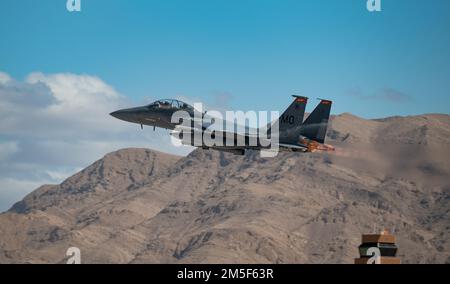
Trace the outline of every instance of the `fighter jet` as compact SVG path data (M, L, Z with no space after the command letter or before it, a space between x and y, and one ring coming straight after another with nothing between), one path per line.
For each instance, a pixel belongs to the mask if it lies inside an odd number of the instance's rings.
M320 102L310 115L303 122L308 98L301 96L293 96L294 100L291 104L277 120L260 129L256 130L256 137L247 130L243 133L230 132L226 132L225 127L220 130L214 130L208 129L211 123L207 124L203 123L202 121L206 114L198 111L188 104L179 100L173 99L165 99L156 101L148 105L144 106L119 110L111 113L110 115L121 120L138 124L143 128L144 125L172 130L171 134L182 140L182 143L206 149L211 149L228 152L239 155L244 155L246 150L261 150L271 148L273 145L268 146L266 142L259 138L259 133L265 130L269 138L277 134L277 148L281 151L304 152L329 151L335 151L332 146L324 144L332 103L330 100L320 99ZM211 136L216 139L223 139L223 143L219 146L208 146L204 144L199 145L194 143L194 135L199 133L203 134L208 131L212 131ZM176 123L172 123L172 116L179 111L184 111L190 120L188 128L181 121ZM278 123L278 133L272 133L274 128L275 123ZM225 140L232 136L232 146ZM191 137L187 135L180 132L189 133ZM244 141L239 145L238 141ZM253 144L249 141L257 141ZM210 121L214 122L214 118Z

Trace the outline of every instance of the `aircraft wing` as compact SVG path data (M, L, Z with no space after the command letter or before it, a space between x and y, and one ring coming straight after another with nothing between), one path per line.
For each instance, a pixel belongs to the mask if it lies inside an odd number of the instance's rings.
M174 132L181 132L194 134L199 133L203 138L205 134L209 136L216 141L222 141L224 146L226 146L227 139L231 139L233 146L235 145L236 141L244 141L244 145L240 146L234 146L237 148L241 147L245 148L245 147L251 139L256 139L253 141L258 141L258 134L247 134L235 132L229 132L220 130L210 129L202 129L198 126L190 127L179 125L175 127ZM219 148L222 146L218 146L214 148Z

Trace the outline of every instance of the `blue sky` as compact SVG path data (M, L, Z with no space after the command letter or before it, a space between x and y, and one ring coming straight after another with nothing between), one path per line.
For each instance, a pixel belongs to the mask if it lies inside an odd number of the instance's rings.
M365 0L134 0L82 0L82 13L68 13L65 0L1 0L0 5L0 70L17 79L24 79L30 72L87 74L97 76L137 103L152 98L183 96L197 98L211 104L220 93L230 97L229 107L236 110L283 110L290 101L289 95L293 94L329 98L335 100L334 113L349 112L367 118L428 113L450 113L450 31L450 0L382 0L383 11L379 13L368 13Z

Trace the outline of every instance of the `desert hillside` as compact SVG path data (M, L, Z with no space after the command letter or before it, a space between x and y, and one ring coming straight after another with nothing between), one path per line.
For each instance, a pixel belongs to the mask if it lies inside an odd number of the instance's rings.
M261 158L258 152L248 152L244 157L214 151L196 150L186 157L179 157L147 149L126 149L111 153L58 185L46 185L37 189L0 216L0 263L64 263L67 248L75 246L81 249L83 263L351 263L358 254L357 249L361 235L386 228L397 236L400 256L404 263L450 263L450 116L434 114L418 116L367 120L346 114L333 117L326 142L336 146L336 153L281 153L275 158Z

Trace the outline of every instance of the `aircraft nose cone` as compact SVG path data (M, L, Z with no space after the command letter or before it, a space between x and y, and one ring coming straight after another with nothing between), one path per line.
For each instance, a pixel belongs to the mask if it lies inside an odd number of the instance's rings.
M118 119L128 122L142 124L144 123L144 117L148 115L148 108L146 107L133 107L135 108L131 108L121 109L110 113L110 115Z
M140 121L139 117L145 110L145 108L139 107L137 108L133 108L121 109L110 113L110 115L118 119L129 122L140 123Z
M115 112L111 112L110 115L116 118L121 119L121 111L113 111Z
M128 109L121 109L123 110L118 110L111 113L109 114L112 116L118 119L126 121L130 121L128 120L132 117L129 116L132 114Z

